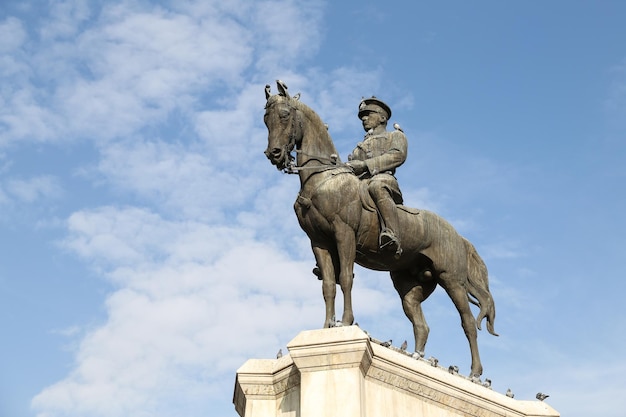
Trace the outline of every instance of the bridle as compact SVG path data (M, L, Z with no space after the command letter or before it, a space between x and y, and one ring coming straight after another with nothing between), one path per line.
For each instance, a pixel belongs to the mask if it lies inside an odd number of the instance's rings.
M283 159L282 163L284 167L282 171L288 174L295 174L305 170L316 170L319 172L341 168L347 169L352 173L352 168L347 165L340 162L337 154L326 155L313 155L303 152L300 148L303 135L303 124L296 107L292 103L299 100L300 92L293 97L290 97L287 91L287 87L284 82L277 80L277 85L279 93L276 97L283 97L289 110L289 116L291 120L291 127L288 136L288 142L282 147ZM308 157L307 163L314 160L319 162L323 166L296 166L295 159L291 153L295 150L296 153ZM265 85L266 111L278 102L274 100L270 103L271 96L270 91L270 85ZM267 149L265 154L269 159L271 150Z
M289 110L289 117L291 121L291 125L287 142L282 148L284 156L284 164L283 173L292 174L296 174L303 170L311 170L324 171L347 166L339 161L338 155L332 154L328 156L318 155L314 155L303 152L300 148L303 131L303 124L296 107L291 102L292 98L286 96L287 100L285 103ZM297 154L303 155L309 157L308 162L315 160L322 164L324 167L314 166L309 167L305 166L297 166L292 153L294 149ZM270 109L276 102L267 105L265 109Z

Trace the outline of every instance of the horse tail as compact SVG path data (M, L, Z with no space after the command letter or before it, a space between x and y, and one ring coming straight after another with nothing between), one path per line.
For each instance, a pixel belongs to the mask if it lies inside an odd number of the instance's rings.
M486 265L479 255L471 242L463 238L467 251L468 273L468 300L480 308L476 321L477 328L481 330L481 322L485 317L487 320L487 329L490 334L497 336L499 335L494 331L495 311L495 304L492 296L489 290L488 273Z

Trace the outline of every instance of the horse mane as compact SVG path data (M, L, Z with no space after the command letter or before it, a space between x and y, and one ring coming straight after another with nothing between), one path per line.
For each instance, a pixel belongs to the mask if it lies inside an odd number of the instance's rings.
M316 131L315 132L316 135L321 135L325 136L332 146L334 154L338 154L333 140L328 131L328 129L319 115L307 105L298 100L293 98L288 98L290 104L294 106L298 110L300 110L303 114L310 122L310 127L314 127Z
M269 107L278 102L285 102L297 110L299 110L310 123L310 127L315 129L314 135L322 135L327 138L331 145L335 154L337 154L336 147L328 131L328 129L319 115L307 105L295 98L285 96L281 94L277 94L269 97L267 100L266 108Z

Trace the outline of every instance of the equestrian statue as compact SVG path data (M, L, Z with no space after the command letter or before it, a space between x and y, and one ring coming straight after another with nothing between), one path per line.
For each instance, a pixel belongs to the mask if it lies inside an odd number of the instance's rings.
M264 120L268 130L268 145L264 155L282 172L299 174L300 188L294 207L300 225L309 237L316 262L315 272L321 280L325 307L324 327L335 327L335 300L337 283L343 292L342 325L352 325L354 321L351 296L354 262L368 269L390 272L392 282L402 301L403 310L413 326L416 355L423 356L429 330L420 304L430 296L438 284L446 291L459 312L463 329L469 343L471 355L471 377L479 378L483 371L477 344L477 331L485 318L488 332L494 335L495 305L489 289L487 268L472 244L456 232L448 222L433 212L404 206L394 171L406 160L407 140L399 125L391 133L385 129L391 114L390 107L375 97L362 100L358 112L366 134L349 157L347 163L342 163L326 126L317 114L299 100L299 94L291 98L283 81L277 81L278 94L272 95L268 84L265 89L266 101ZM479 306L479 313L475 319L469 303Z

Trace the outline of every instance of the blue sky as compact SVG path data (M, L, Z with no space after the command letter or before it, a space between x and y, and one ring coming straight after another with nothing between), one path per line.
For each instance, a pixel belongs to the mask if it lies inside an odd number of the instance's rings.
M624 291L626 143L626 4L620 1L481 2L327 1L50 1L45 3L4 0L0 6L0 294L0 416L236 416L231 400L236 369L249 358L271 358L302 330L320 327L325 316L320 284L310 272L315 261L291 208L298 189L297 178L279 173L263 156L267 135L263 122L264 85L280 78L327 122L343 160L363 134L356 112L361 96L376 95L387 102L409 138L409 158L397 173L407 205L438 211L475 245L486 262L497 309L497 338L481 331L479 341L485 372L497 392L512 388L517 398L532 400L538 390L551 395L547 402L566 416L621 416L626 405ZM412 340L411 330L387 274L356 269L354 313L361 326L380 339ZM423 306L431 331L426 353L469 374L469 351L454 307L439 288Z

